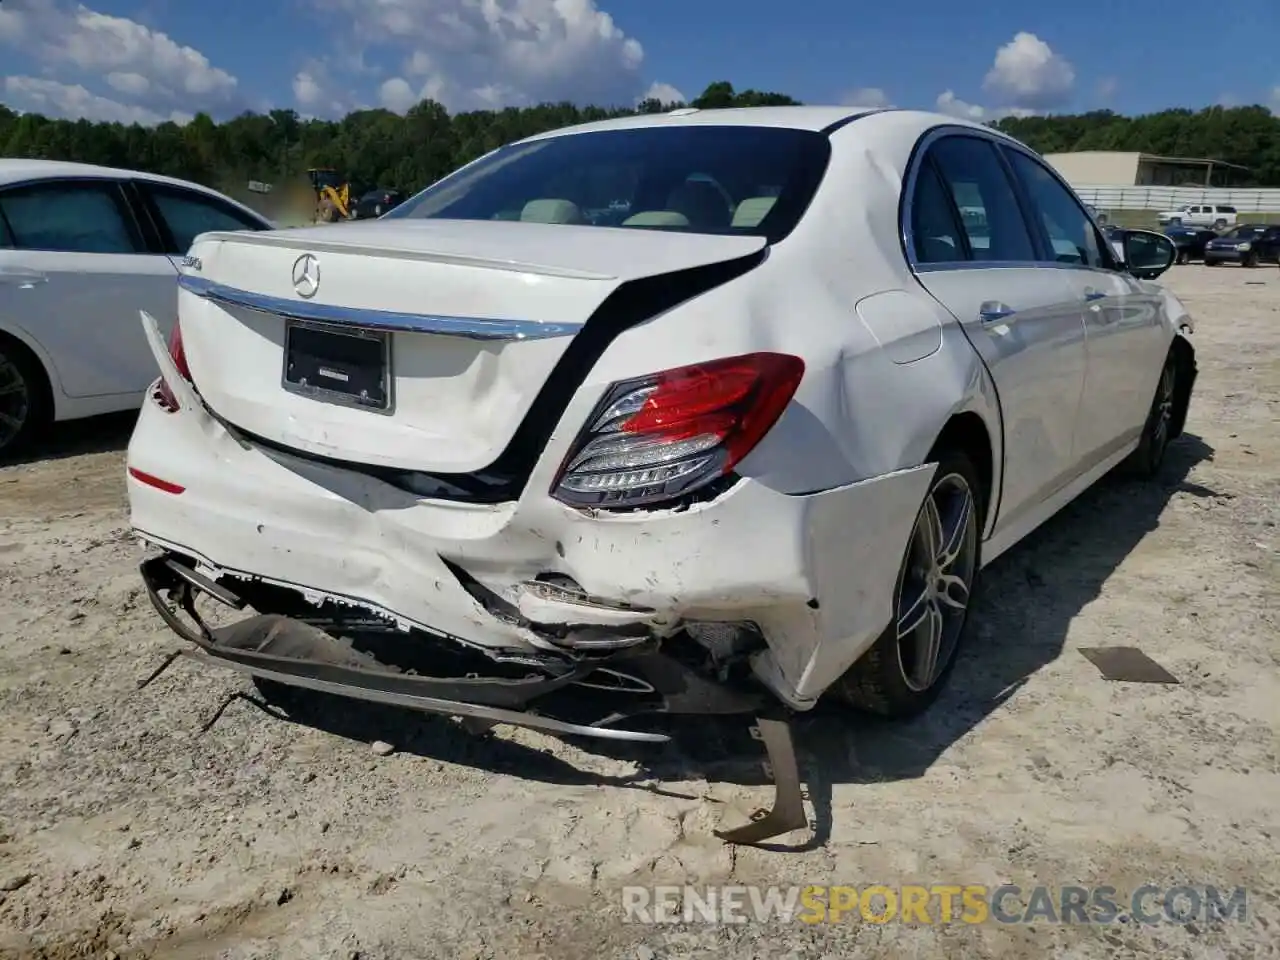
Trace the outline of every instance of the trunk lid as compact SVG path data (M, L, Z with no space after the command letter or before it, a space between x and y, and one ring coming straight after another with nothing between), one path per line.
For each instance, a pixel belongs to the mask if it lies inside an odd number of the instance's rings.
M498 458L574 337L605 298L626 281L744 257L763 248L764 238L510 222L384 220L262 233L213 233L200 236L183 264L179 305L186 358L198 389L210 407L229 422L267 440L325 457L384 467L440 473L464 473L484 468Z

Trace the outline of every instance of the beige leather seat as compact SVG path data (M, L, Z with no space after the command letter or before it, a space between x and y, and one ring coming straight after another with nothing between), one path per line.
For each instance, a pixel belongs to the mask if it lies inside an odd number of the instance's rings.
M741 201L734 212L731 224L733 228L753 228L759 225L777 202L777 197L749 197Z
M548 199L532 199L523 208L520 215L520 221L527 222L569 224L583 224L583 218L579 207L571 201L560 199Z

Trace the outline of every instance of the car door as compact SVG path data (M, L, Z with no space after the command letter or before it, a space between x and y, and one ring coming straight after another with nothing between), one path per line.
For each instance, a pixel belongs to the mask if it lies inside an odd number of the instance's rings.
M956 317L990 373L998 394L1004 435L1004 478L996 530L1018 520L1068 481L1073 472L1072 449L1077 407L1084 380L1085 363L1082 307L1064 272L1036 265L1037 251L1004 161L990 137L944 130L931 135L917 150L918 160L908 182L910 202L905 229L916 275L927 290Z
M0 313L42 346L52 362L57 384L65 395L76 399L118 397L122 408L143 392L157 372L137 315L140 308L159 318L172 318L176 308L176 269L166 257L151 254L143 231L118 182L110 179L61 179L22 184L0 191L0 211L12 236L13 250L0 250L0 275L19 267L26 272L24 281L0 285Z
M1266 229L1256 242L1260 259L1267 262L1280 262L1280 226L1271 226Z
M1003 148L1030 209L1041 248L1046 251L1044 265L1061 273L1070 284L1084 312L1086 371L1074 448L1077 461L1085 471L1137 438L1144 424L1164 358L1162 350L1164 335L1161 319L1163 300L1154 289L1129 275L1091 221L1080 201L1047 165L1023 150L1007 146Z
M156 227L162 249L166 254L179 259L188 252L196 236L206 232L225 232L245 230L268 230L273 227L267 220L206 193L174 185L143 180L134 180L132 186Z

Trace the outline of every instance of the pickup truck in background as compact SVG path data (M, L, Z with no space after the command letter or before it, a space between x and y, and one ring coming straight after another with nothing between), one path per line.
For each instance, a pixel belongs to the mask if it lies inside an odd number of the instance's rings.
M1203 204L1184 206L1177 211L1162 212L1158 214L1159 225L1180 225L1212 227L1217 230L1237 225L1237 211L1235 206Z

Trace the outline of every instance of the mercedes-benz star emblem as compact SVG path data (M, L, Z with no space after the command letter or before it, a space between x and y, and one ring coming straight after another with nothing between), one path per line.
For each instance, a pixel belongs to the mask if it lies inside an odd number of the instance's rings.
M320 268L318 260L314 255L308 253L301 256L295 261L292 270L292 281L296 293L303 298L312 298L318 291L320 280Z

